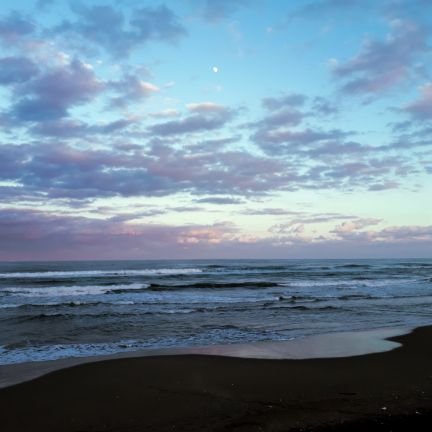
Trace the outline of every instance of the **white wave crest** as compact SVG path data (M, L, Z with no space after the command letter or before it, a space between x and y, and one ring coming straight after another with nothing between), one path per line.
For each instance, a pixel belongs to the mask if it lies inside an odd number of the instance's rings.
M202 270L197 268L162 268L158 269L125 270L103 270L81 271L56 271L30 272L0 273L0 279L19 278L68 278L91 277L108 277L112 276L119 277L142 276L167 275L198 274L202 272Z
M135 290L148 288L149 284L135 283L134 284L103 286L60 286L40 288L24 288L18 287L1 289L2 291L16 296L31 297L50 297L73 296L96 295L125 290Z

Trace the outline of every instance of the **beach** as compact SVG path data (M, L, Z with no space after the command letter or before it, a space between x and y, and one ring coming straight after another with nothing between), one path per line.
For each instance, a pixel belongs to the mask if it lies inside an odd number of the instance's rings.
M93 362L58 370L30 381L0 389L2 431L195 431L249 431L352 430L429 430L432 410L432 345L432 326L416 328L412 333L390 338L401 345L389 351L347 357L275 360L214 356L199 354L165 355L117 359Z

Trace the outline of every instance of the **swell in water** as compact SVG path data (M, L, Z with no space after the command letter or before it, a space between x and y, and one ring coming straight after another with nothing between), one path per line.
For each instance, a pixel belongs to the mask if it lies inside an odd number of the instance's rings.
M395 326L416 326L430 323L432 306L432 260L251 260L221 260L217 261L170 261L11 263L0 263L0 364L84 355L93 355L145 348L187 346L217 343L239 343L269 340L285 340L312 334Z

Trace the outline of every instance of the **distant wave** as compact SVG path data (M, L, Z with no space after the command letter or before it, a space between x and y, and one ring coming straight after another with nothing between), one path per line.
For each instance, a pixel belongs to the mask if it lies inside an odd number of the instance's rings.
M296 280L288 281L280 283L281 286L292 287L323 287L352 286L375 287L380 287L395 284L408 283L412 283L415 279L402 278L380 279L365 278L359 279L349 278L351 279L329 279L331 280L323 279L313 279L305 281L303 280Z
M62 286L39 288L23 288L19 287L13 288L2 288L0 292L11 294L15 296L32 297L47 297L70 296L97 295L111 293L135 290L140 290L145 289L150 285L139 283L132 283L134 284L120 285L115 285L101 286L97 285L81 286Z
M297 305L299 306L292 306L291 309L304 310L336 310L341 308L337 308L339 307L328 305L329 306L324 306L312 307L301 305Z
M82 306L91 307L101 305L112 305L114 306L141 304L136 302L128 300L122 300L118 301L106 301L108 302L100 301L66 301L39 303L29 303L7 304L1 304L0 309L18 308L21 309L43 309L48 308L59 307L76 308Z
M291 265L247 265L243 266L233 265L220 265L210 264L212 265L207 265L206 268L211 269L216 269L239 270L285 270L291 267L289 266Z
M176 269L172 268L162 268L158 269L126 270L104 270L82 271L56 271L34 272L20 272L0 273L0 279L19 278L23 279L26 278L67 278L90 277L108 277L112 276L119 277L142 276L167 275L198 274L202 272L202 269L194 268L180 268Z
M153 291L168 291L190 289L222 289L245 288L257 288L255 289L263 288L276 287L280 285L274 282L256 281L247 281L245 282L217 283L205 282L201 282L189 284L164 285L160 284L151 284L148 288L148 290Z

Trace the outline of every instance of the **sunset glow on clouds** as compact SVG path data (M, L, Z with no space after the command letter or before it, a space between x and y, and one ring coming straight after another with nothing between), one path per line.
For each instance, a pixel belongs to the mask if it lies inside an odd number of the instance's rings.
M19 0L0 4L0 259L280 258L329 257L432 257L432 62L432 5L426 0L340 1L333 0L261 1L254 0L110 1Z

